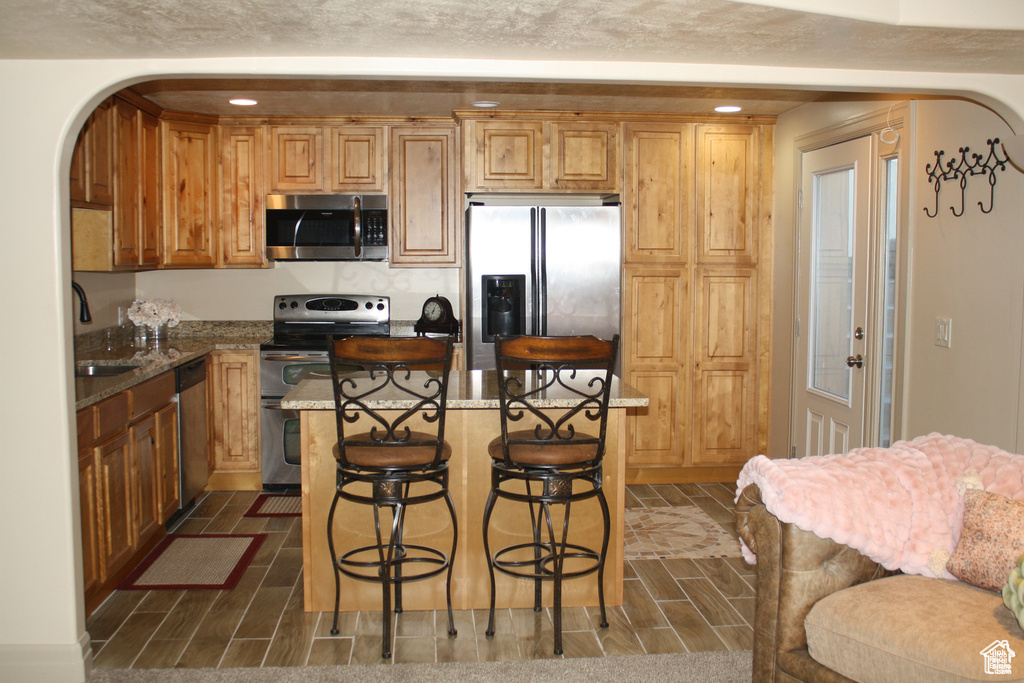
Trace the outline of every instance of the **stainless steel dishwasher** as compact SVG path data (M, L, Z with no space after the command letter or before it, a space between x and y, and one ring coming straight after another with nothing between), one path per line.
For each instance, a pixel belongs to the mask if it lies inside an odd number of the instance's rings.
M196 496L206 487L209 477L207 392L206 383L206 355L176 368L176 381L178 397L180 508L186 508L194 502Z

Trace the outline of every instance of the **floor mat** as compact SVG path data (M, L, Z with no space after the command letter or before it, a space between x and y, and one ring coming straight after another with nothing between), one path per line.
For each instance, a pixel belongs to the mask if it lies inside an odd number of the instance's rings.
M301 496L294 494L260 494L244 515L246 517L294 517L301 516Z
M201 589L228 590L235 586L266 537L265 534L198 535L190 534L171 534L164 538L139 566L118 586L118 590L178 590Z
M625 512L625 559L688 559L740 556L739 542L697 506L681 506L645 508L627 508Z

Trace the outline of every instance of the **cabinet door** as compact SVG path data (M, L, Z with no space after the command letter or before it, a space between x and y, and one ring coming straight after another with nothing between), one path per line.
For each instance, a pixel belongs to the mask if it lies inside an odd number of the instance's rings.
M569 123L555 122L550 124L550 140L551 178L549 185L552 189L577 190L595 190L618 191L620 184L620 154L618 140L618 124L595 122L589 123L575 122Z
M258 357L255 352L241 351L219 351L211 354L209 370L212 440L213 471L256 471L260 470L259 429Z
M86 144L87 134L84 126L77 139L73 152L69 174L69 189L70 199L73 204L88 202L86 162L87 151Z
M177 405L172 403L157 411L155 415L156 429L156 474L159 514L157 520L162 525L179 509L179 457Z
M215 161L214 129L209 125L165 120L162 131L164 243L163 264L167 266L213 266L216 260L214 236L218 234L219 202L215 202L218 192Z
M330 141L329 190L333 192L371 192L384 193L387 188L387 174L385 166L386 152L386 139L383 127L370 127L340 126L326 129Z
M114 113L112 100L107 100L97 107L87 123L87 153L86 166L88 199L89 203L112 207L114 199L114 163L113 142L114 136L113 127Z
M691 261L690 248L693 225L694 188L692 180L693 126L688 124L637 124L625 124L624 130L625 184L623 196L623 216L626 234L624 260L628 263L662 263L683 264Z
M757 444L757 312L757 273L755 269L723 268L697 268L695 275L695 303L694 326L695 333L694 426L693 462L700 465L741 464L754 455Z
M156 267L160 264L162 247L159 127L159 120L150 114L139 111L139 150L140 212L140 244L139 265Z
M133 488L131 443L126 432L97 447L96 460L98 468L99 516L99 530L101 534L102 562L102 576L111 577L135 553L137 533L133 511Z
M466 141L467 189L542 189L544 184L543 124L539 122L497 121L474 121L469 125L470 139Z
M319 127L270 126L270 187L272 191L294 192L298 191L319 192L324 190L323 173L323 130Z
M79 452L79 476L84 592L88 593L99 586L105 579L101 561L103 552L99 530L98 470L95 452L90 447Z
M458 230L459 214L455 194L455 129L450 127L392 128L390 144L392 179L389 203L391 222L391 261L393 265L408 265L459 266L461 259L461 241Z
M679 467L686 463L689 446L689 374L684 361L691 353L685 329L688 321L688 283L689 273L688 269L657 267L626 267L624 288L623 364L627 381L649 397L651 405L645 410L630 411L627 420L627 446L626 463L628 467Z
M157 434L155 416L151 414L141 421L131 426L129 430L132 447L132 457L134 480L134 511L138 545L145 543L158 531L160 510L157 452Z
M222 250L221 260L223 266L260 267L266 266L265 249L263 175L262 151L263 147L263 129L258 126L231 126L222 128L222 185L223 189Z
M139 109L126 102L117 99L114 110L115 183L113 224L114 228L114 265L121 267L132 267L140 264L141 244L141 221L140 144Z
M702 125L697 125L697 175L696 250L698 263L754 264L757 260L759 222L760 177L760 127L739 125Z

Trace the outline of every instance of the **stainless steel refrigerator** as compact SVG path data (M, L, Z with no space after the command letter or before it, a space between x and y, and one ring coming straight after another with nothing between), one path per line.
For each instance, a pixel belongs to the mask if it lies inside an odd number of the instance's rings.
M468 369L494 369L494 334L581 335L591 334L609 340L620 328L621 248L621 212L617 197L577 197L523 198L470 195L467 210L467 294L466 333Z

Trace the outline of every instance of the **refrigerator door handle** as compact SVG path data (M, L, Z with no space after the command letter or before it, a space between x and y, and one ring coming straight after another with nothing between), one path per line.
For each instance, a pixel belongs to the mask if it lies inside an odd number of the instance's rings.
M547 270L546 247L546 209L542 207L539 210L539 221L537 225L537 235L536 266L538 283L535 289L536 297L535 308L538 312L539 325L535 326L536 334L543 336L547 336Z

